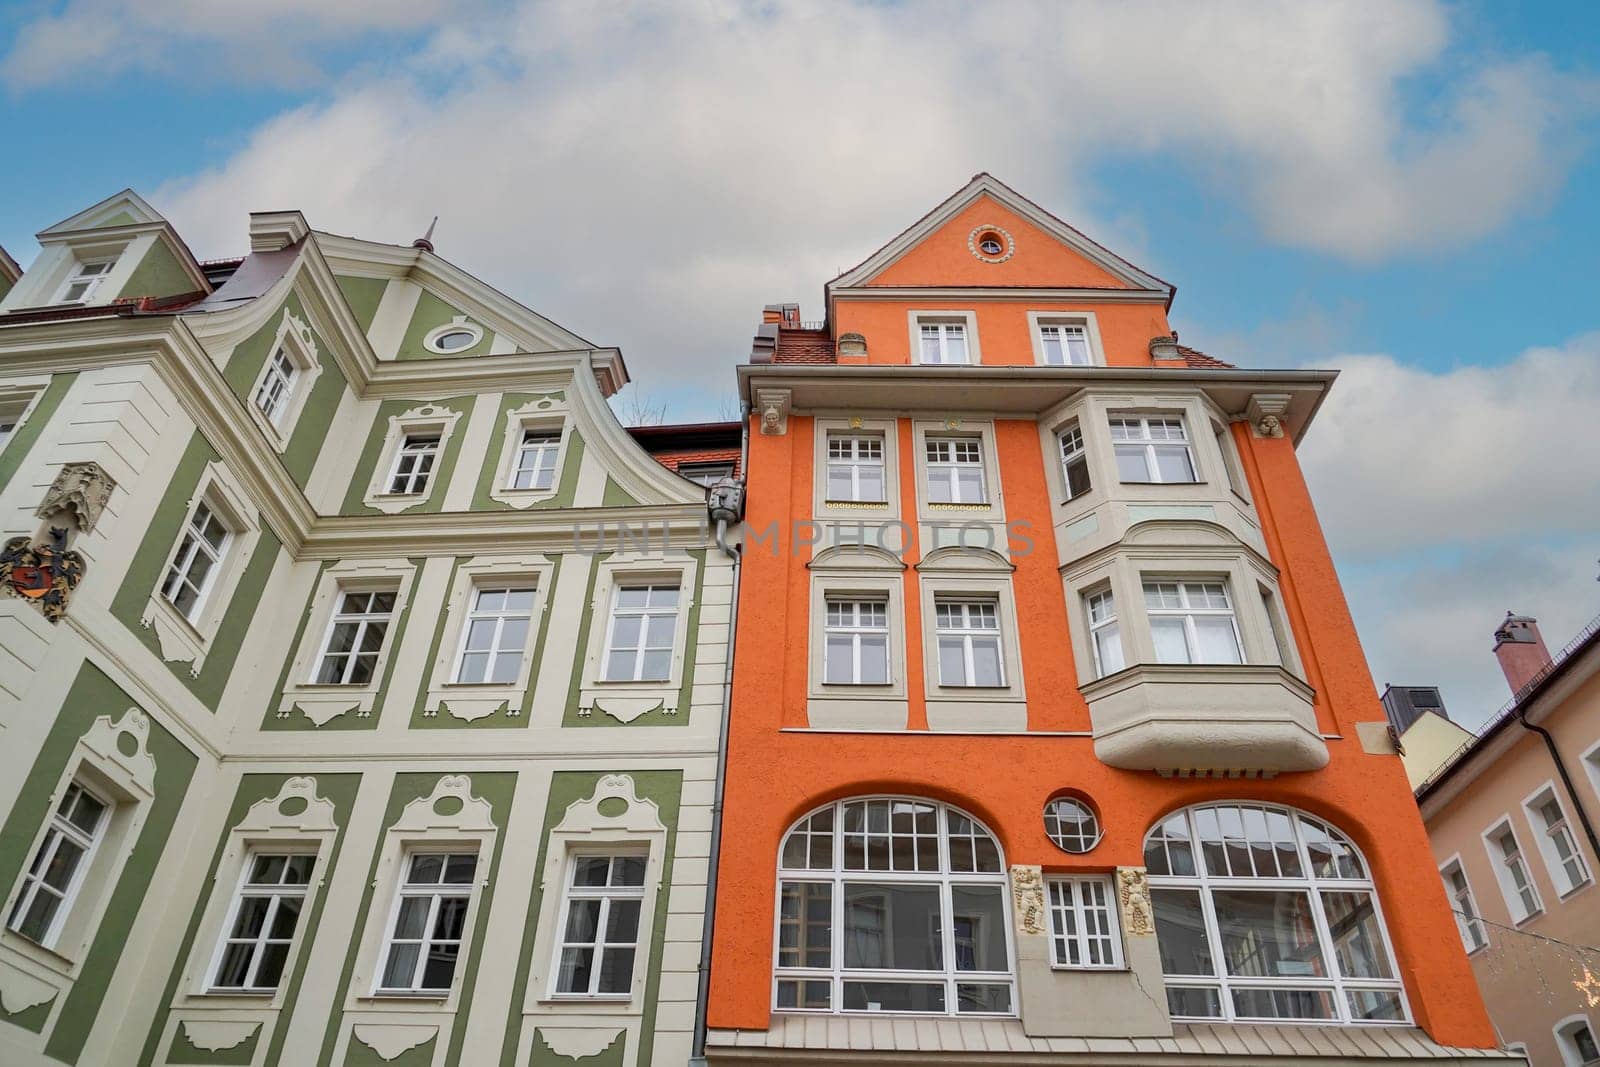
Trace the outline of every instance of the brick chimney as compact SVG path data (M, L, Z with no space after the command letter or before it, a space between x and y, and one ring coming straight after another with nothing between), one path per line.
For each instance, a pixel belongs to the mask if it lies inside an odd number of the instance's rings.
M1495 653L1514 697L1518 695L1533 677L1550 663L1550 655L1534 618L1514 614L1508 611L1505 619L1495 632Z

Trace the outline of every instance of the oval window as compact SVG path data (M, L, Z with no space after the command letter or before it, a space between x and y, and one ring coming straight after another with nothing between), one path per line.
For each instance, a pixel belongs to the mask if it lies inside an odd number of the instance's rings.
M433 347L441 351L454 351L470 347L475 343L476 338L471 331L463 330L450 330L434 338Z
M1056 797L1045 806L1044 818L1047 835L1056 846L1069 853L1080 854L1092 850L1100 841L1101 831L1097 816L1087 803L1074 797Z

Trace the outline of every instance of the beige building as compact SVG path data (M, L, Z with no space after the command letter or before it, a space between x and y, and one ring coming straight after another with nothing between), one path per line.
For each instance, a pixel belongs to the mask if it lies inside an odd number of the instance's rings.
M1512 690L1512 701L1475 736L1432 711L1419 715L1401 736L1404 757L1447 891L1455 902L1461 935L1487 1005L1504 1043L1525 1048L1533 1067L1573 1067L1600 1063L1600 896L1595 887L1600 856L1595 827L1600 814L1600 618L1552 658L1532 618L1509 615L1495 634L1495 650Z

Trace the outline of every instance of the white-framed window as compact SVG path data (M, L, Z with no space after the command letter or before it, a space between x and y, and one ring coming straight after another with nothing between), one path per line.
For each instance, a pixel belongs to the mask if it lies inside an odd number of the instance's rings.
M585 997L625 997L631 996L645 891L646 854L580 855L573 857L564 897L557 954L555 994Z
M1600 1045L1586 1016L1578 1015L1559 1021L1553 1029L1565 1067L1590 1067L1600 1063Z
M203 499L197 502L182 531L178 548L168 567L160 589L161 595L185 618L192 622L198 618L202 605L212 586L231 537L231 533L216 514L208 501Z
M513 684L518 680L531 628L535 592L532 587L484 587L473 590L471 607L462 628L461 645L453 678L456 684Z
M603 677L604 681L666 681L670 676L681 589L677 582L644 582L619 584L614 593L608 628Z
M1181 415L1161 416L1112 415L1109 420L1119 479L1125 483L1193 483L1198 481L1194 459L1184 420Z
M436 432L406 433L396 453L386 489L387 495L420 495L427 491L440 450L441 436Z
M476 853L414 850L406 853L404 874L397 889L392 918L384 945L378 988L379 993L443 994L451 988L465 935L478 859Z
M734 474L734 464L730 462L701 462L680 464L676 472L681 476L703 486L710 487L724 480L731 479Z
M969 354L967 325L963 322L921 319L918 324L919 342L919 362L925 365L963 365L970 363Z
M1087 326L1075 323L1040 323L1039 328L1042 359L1046 365L1067 366L1092 366L1093 360Z
M1469 954L1487 946L1488 938L1469 883L1459 860L1453 860L1440 870L1465 948Z
M527 489L545 491L554 490L558 459L561 447L562 433L559 429L540 429L528 428L523 430L511 475L510 489Z
M1082 432L1078 421L1074 419L1061 429L1057 436L1060 450L1064 481L1068 500L1076 499L1091 490L1091 482L1088 461Z
M114 257L88 260L78 262L60 290L56 302L64 304L79 303L87 303L110 272L116 261Z
M826 602L824 683L832 685L885 685L890 683L888 602L886 598L849 598L828 596Z
M341 590L311 682L324 685L369 685L374 679L377 663L383 648L394 611L397 595L394 590Z
M1083 854L1089 852L1099 843L1102 833L1098 818L1092 807L1086 801L1070 796L1052 798L1045 806L1043 815L1046 834L1057 847L1070 854Z
M1542 904L1515 832L1508 819L1503 820L1484 835L1485 845L1512 918L1516 922L1522 922L1542 912Z
M280 346L271 353L263 376L257 387L253 400L256 407L269 422L276 426L292 400L299 369L286 349Z
M1243 662L1237 623L1225 581L1163 581L1146 579L1142 584L1157 662L1169 664L1237 664Z
M982 441L974 437L943 437L929 436L925 442L928 489L928 500L932 503L967 504L983 504L988 501Z
M1005 868L998 842L980 823L953 807L920 798L849 798L809 814L792 828L781 846L775 950L774 1008L779 1011L1010 1015L1015 1013Z
M1165 818L1146 836L1145 857L1169 1008L1174 1021L1198 1019L1280 1022L1405 1023L1409 1014L1370 871L1354 845L1340 831L1300 811L1266 804L1223 803L1186 809Z
M1086 602L1096 677L1104 677L1122 670L1126 666L1115 599L1110 587L1088 594Z
M1079 969L1113 969L1122 967L1122 955L1115 899L1109 876L1097 875L1066 878L1052 878L1047 881L1048 899L1051 921L1052 964L1057 967Z
M1539 849L1559 895L1565 896L1589 883L1590 873L1571 830L1562 804L1552 784L1547 785L1523 803L1524 808L1535 833Z
M830 433L827 439L826 482L825 499L830 502L886 503L884 439L878 434Z
M17 429L43 391L44 386L38 387L13 387L0 389L0 449L4 448L14 435Z
M1223 460L1223 465L1230 489L1236 495L1246 502L1250 500L1247 481L1241 466L1231 433L1227 426L1214 420L1212 426L1217 448Z
M261 851L247 855L243 877L230 906L222 940L219 945L210 984L213 991L269 992L276 989L283 975L305 905L316 858L314 854Z
M939 685L950 687L1002 687L1006 685L998 603L993 599L961 599L950 597L936 597L934 603L939 670Z
M6 925L29 940L46 947L53 945L76 899L97 847L103 838L114 804L77 779L71 782L50 817L46 832L24 876Z

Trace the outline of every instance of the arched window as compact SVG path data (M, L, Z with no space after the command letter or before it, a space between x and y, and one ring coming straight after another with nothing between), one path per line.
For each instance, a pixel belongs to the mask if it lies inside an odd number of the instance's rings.
M1332 826L1292 809L1260 804L1224 803L1175 812L1149 832L1145 852L1169 1007L1172 1017L1277 1021L1404 1022L1407 1009L1369 870L1353 844Z
M1005 869L998 842L980 823L954 808L932 801L896 797L848 799L817 810L794 825L781 846L775 966L775 1009L793 1011L1008 1015L1015 1013Z

